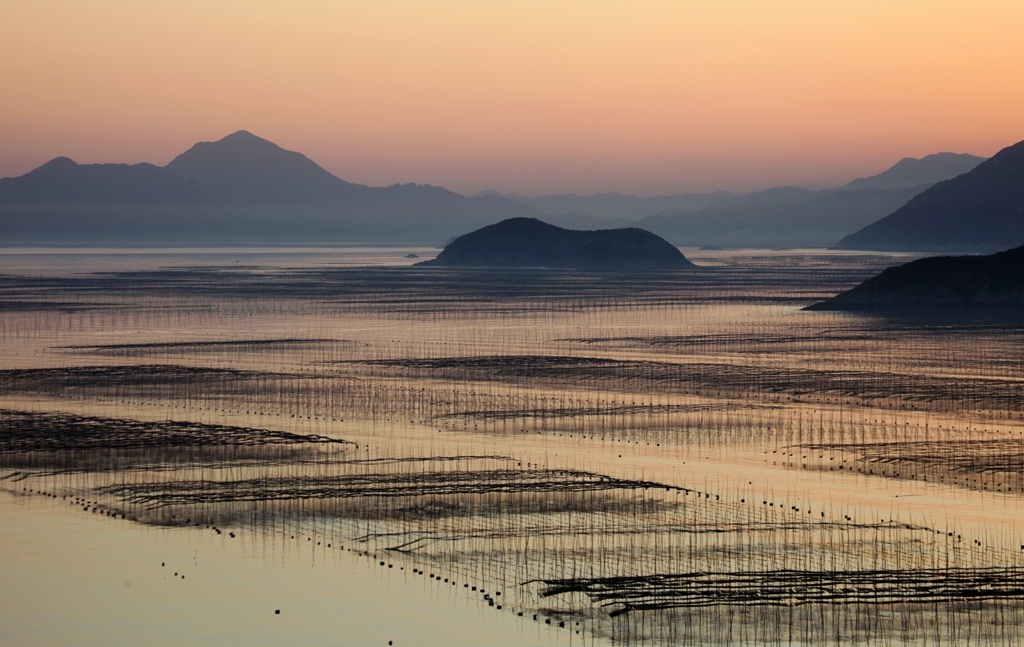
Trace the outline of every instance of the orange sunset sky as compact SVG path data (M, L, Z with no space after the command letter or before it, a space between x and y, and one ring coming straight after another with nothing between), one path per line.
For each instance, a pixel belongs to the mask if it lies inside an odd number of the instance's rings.
M817 0L560 1L556 0L285 1L0 0L0 177L20 175L58 155L89 162L167 162L197 141L215 140L241 128L303 153L345 180L378 186L406 182L437 184L465 194L488 188L523 194L612 191L642 194L723 189L748 191L775 185L832 186L883 170L903 157L947 151L989 155L1024 138L1024 8L1022 0Z

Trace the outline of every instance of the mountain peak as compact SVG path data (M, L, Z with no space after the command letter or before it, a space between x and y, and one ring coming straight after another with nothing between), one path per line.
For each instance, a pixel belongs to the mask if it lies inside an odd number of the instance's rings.
M0 178L0 229L5 243L136 243L183 244L293 242L401 242L433 243L497 217L538 213L527 206L505 199L472 200L438 187L410 184L379 188L347 183L325 170L304 155L283 148L248 131L238 130L216 141L198 142L162 168L151 164L80 164L61 156L18 178Z
M952 178L972 170L985 160L985 158L964 154L944 152L925 156L921 158L905 157L885 171L873 176L853 180L842 188L850 190L873 188L893 189L929 185Z
M262 146L275 149L282 150L279 146L268 140L258 136L246 130L239 130L230 134L215 142L201 142L204 144L214 144L244 146Z
M315 202L336 198L338 193L352 186L331 174L301 153L287 150L246 130L239 130L215 142L199 142L170 162L165 168L181 177L209 189L215 196L248 203Z
M249 131L242 129L223 137L223 140L236 139L244 139L249 138L262 139L253 134Z
M259 151L269 152L274 151L289 152L277 145L246 130L239 130L215 141L204 141L194 144L189 150L182 154L179 158L189 154L194 150L208 154L212 151L236 151L248 153Z
M69 158L64 156L59 156L49 161L33 170L27 175L34 176L38 176L67 173L80 166L76 162Z
M39 168L70 168L68 167L79 166L75 161L65 156L59 156L40 166Z

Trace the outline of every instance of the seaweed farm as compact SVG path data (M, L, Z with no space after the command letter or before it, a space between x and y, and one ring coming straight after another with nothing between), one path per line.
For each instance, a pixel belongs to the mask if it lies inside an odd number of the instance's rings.
M382 260L371 252L236 252L228 254L0 254L0 507L49 520L52 512L105 523L126 541L188 533L278 560L284 554L308 554L318 577L338 580L341 560L360 565L366 580L391 587L396 615L442 599L457 600L516 644L617 645L1024 645L1024 325L1007 317L883 316L801 310L906 258L809 250L689 251L698 269L650 274L461 270L413 267L402 249ZM433 621L433 630L393 644L449 645L461 631L461 608ZM366 625L387 625L386 615L366 615ZM282 583L310 566L277 572ZM314 632L295 644L330 642ZM356 636L345 644L379 644Z

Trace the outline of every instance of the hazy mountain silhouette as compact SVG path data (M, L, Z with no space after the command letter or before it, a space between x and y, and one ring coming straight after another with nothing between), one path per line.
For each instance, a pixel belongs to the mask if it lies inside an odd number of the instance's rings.
M910 188L863 188L820 191L782 187L743 196L726 193L684 194L643 198L613 193L584 196L565 195L524 198L530 205L490 192L467 198L437 186L406 184L371 188L339 179L308 158L243 130L217 141L198 143L163 167L146 164L78 164L60 157L22 176L0 179L0 229L7 244L205 244L391 242L437 243L472 229L508 218L541 216L557 225L578 229L598 229L627 224L642 214L648 217L637 224L682 245L775 246L826 245L892 212L925 186ZM970 161L944 154L919 160L903 160L887 172L847 185L890 185L936 173L948 173L952 165ZM532 204L561 213L546 216Z
M554 194L535 197L522 196L514 194L501 194L495 191L486 191L476 195L499 195L528 205L543 213L566 221L573 218L580 223L590 222L596 224L627 224L662 211L671 210L691 212L737 196L727 191L711 193L687 193L646 197L610 192L587 195L567 194Z
M637 224L681 245L760 246L829 246L848 232L856 230L889 214L932 185L973 167L983 159L968 155L941 153L920 159L905 158L883 173L853 181L837 189L809 190L796 187L778 187L742 196L724 199L708 207L695 211L665 211L641 220Z
M939 153L919 159L905 158L880 174L855 180L841 187L818 191L792 187L778 187L745 195L736 195L728 192L676 194L644 198L616 193L604 193L589 195L559 194L531 197L508 194L504 196L527 204L547 214L546 221L569 228L599 228L639 225L682 245L766 246L825 246L834 244L839 238L888 214L931 185L968 171L985 159L965 154Z
M958 154L946 152L929 155L921 158L904 158L887 170L877 175L853 180L841 189L854 190L869 188L880 189L895 189L915 187L932 184L952 178L972 170L987 158L966 154Z
M242 129L216 142L201 142L175 158L164 168L179 177L202 187L220 200L236 204L267 203L306 203L329 202L350 197L365 197L370 188L342 181L302 154L283 149Z
M499 197L467 198L440 187L406 184L378 188L349 183L336 177L300 153L289 151L245 131L239 131L215 142L200 142L162 168L149 164L78 164L60 157L20 177L0 179L0 223L7 244L185 244L393 242L437 243L472 228L511 217L540 215L534 208Z
M899 310L929 308L977 309L1006 308L1024 310L1024 247L1019 247L987 256L944 256L924 258L902 265L886 269L882 273L831 299L808 307L813 310Z
M183 179L151 164L97 164L81 165L66 157L59 157L18 178L0 178L0 205L6 206L17 203L62 205L67 204L99 205L108 204L146 204L154 201L164 204L195 204L209 199L210 195Z
M971 251L992 251L1017 246L1024 243L1024 141L1004 149L969 172L931 187L894 212L842 239L836 247L843 249L937 251L948 250Z
M587 231L573 231L554 226L534 218L512 218L459 237L447 245L436 259L419 264L425 265L451 267L546 268L562 268L604 270L636 270L679 269L693 266L678 249L659 237L641 229L631 228Z
M663 212L641 220L636 224L681 245L820 247L830 245L845 233L877 219L899 207L926 187L915 187L910 189L812 190L792 188L779 188L725 201L711 207L690 213Z

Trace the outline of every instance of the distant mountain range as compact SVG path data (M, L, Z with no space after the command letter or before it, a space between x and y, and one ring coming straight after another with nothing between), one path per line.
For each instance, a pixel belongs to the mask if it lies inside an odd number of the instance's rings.
M687 193L646 197L611 192L588 195L557 194L535 197L522 196L515 194L501 194L495 191L484 191L476 196L500 196L526 204L549 216L548 221L570 224L582 227L587 225L624 226L656 213L671 210L689 212L698 210L737 196L733 193L722 191L711 193Z
M845 190L874 189L894 189L909 188L932 184L958 176L971 170L986 159L968 154L939 153L920 158L904 158L887 170L879 174L865 178L856 179L841 188Z
M841 249L992 252L1024 244L1024 141L1004 149L969 172L930 187L889 215L843 238L836 247Z
M626 270L633 271L689 268L693 266L676 247L652 233L636 228L610 229L590 231L570 230L558 227L533 218L513 218L482 228L459 237L447 245L435 259L423 262L418 265L451 267L506 268L561 268L612 271Z
M643 198L615 193L605 193L586 196L567 194L529 198L511 194L503 196L529 205L547 214L545 220L566 227L585 228L636 225L666 238L677 245L698 246L831 246L844 236L893 212L917 194L935 184L971 170L986 159L967 154L937 153L920 159L906 158L880 174L855 180L835 189L811 190L794 187L779 187L741 196L728 192L676 194Z
M302 154L281 148L244 130L214 142L200 142L162 168L149 164L78 164L67 158L57 158L20 177L0 179L0 226L5 244L178 244L390 242L439 243L473 228L510 217L540 215L529 206L497 196L465 197L439 187L409 184L375 188L342 181Z
M857 286L826 301L809 306L810 310L906 311L942 309L963 312L996 309L1024 313L1024 247L1018 247L1007 251L985 256L942 256L925 258L887 269Z
M853 181L836 189L810 190L793 187L782 187L726 199L696 211L666 211L641 219L637 224L676 243L729 246L790 246L817 247L834 245L841 237L891 213L922 191L937 183L973 169L985 159L963 154L940 153L919 159L905 158L883 173Z
M163 167L147 164L80 164L60 156L21 177L0 179L0 232L4 244L185 244L332 243L365 242L439 244L465 232L512 217L539 217L558 226L575 229L600 229L635 224L680 245L765 246L824 246L892 212L932 184L972 169L982 158L944 153L917 160L904 159L882 174L854 181L837 189L818 191L786 187L740 196L726 192L681 194L644 198L613 193L586 196L558 195L529 198L486 192L467 198L440 187L412 184L372 187L342 181L300 153L287 151L244 130L217 141L198 143Z
M787 190L775 189L724 202L692 213L664 212L640 220L637 225L660 235L677 244L735 247L826 247L833 244L846 233L878 219L891 212L928 186L900 189L821 190L817 191L793 188Z

